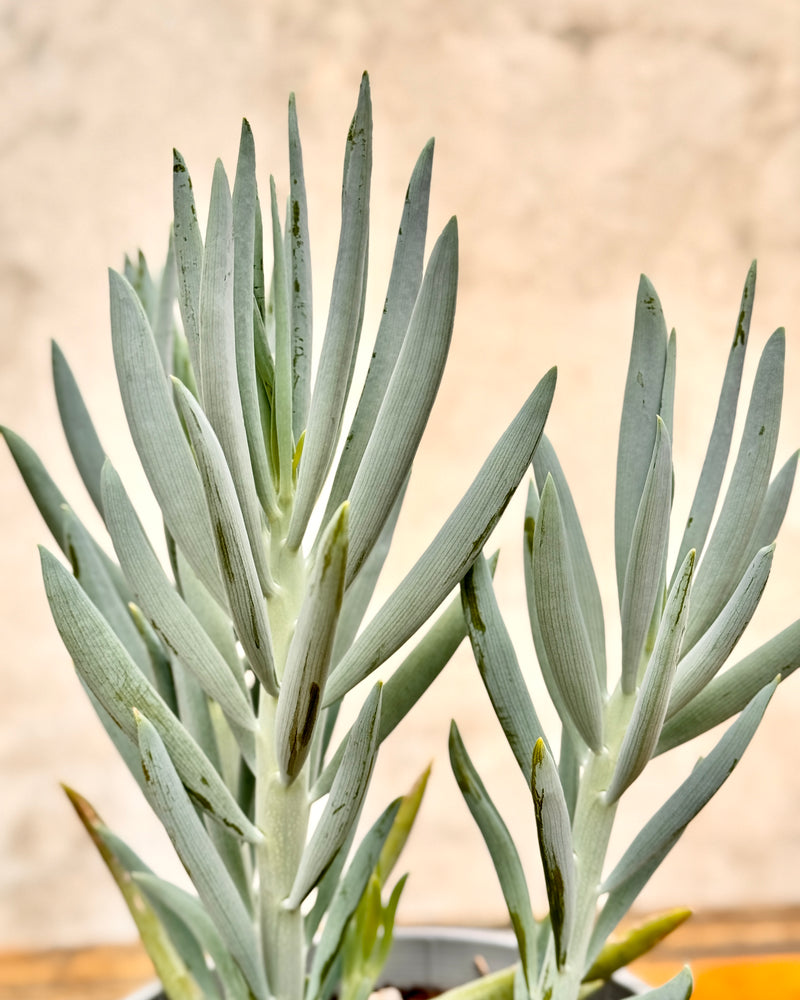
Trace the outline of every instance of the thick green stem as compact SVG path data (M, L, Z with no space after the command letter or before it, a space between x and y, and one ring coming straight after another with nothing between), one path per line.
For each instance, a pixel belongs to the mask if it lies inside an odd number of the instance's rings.
M624 695L619 688L608 701L604 728L607 735L607 744L599 755L590 755L581 778L573 825L573 841L577 883L576 906L567 949L567 962L560 969L556 967L554 949L550 950L543 969L542 992L553 1000L576 1000L586 967L588 952L595 921L600 888L609 841L618 803L606 804L604 793L610 784L635 697Z
M283 904L293 885L306 842L310 808L307 769L303 770L291 784L287 785L281 780L275 745L275 715L277 702L262 690L259 708L259 731L257 741L256 824L266 837L257 850L259 914L261 936L267 979L271 993L278 1000L302 1000L306 967L306 946L302 915L299 908L288 910ZM277 676L282 677L287 654L305 589L305 568L302 553L288 551L281 540L270 547L271 569L277 585L276 593L269 598L269 613ZM288 523L288 514L276 528L278 537Z

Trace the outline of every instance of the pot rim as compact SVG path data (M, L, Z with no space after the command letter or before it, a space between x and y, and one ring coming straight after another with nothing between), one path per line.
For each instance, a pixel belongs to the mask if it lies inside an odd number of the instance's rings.
M496 954L504 957L508 963L512 962L518 953L515 934L509 929L448 925L410 925L396 927L394 931L394 943L411 945L417 941L424 941L434 945L438 943L451 946L464 945L478 953L487 948L495 949ZM612 978L618 985L630 990L633 995L640 995L651 988L640 979L628 970L623 968L617 971ZM157 980L140 988L125 998L125 1000L155 1000L161 987ZM509 953L503 956L504 951Z

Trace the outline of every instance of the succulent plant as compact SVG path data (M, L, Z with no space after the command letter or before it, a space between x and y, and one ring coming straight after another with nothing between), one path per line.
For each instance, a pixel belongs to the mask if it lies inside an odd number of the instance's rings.
M351 728L332 750L336 714L346 694L418 632L471 567L531 461L555 390L555 369L543 377L484 463L471 486L398 587L358 633L388 549L413 460L438 389L453 329L458 257L456 222L448 222L423 267L433 145L426 145L414 169L404 204L386 299L367 373L348 433L342 434L362 328L367 272L372 133L370 90L365 74L345 146L340 237L325 332L313 377L311 267L306 193L295 103L289 102L289 196L284 218L273 180L263 220L257 190L253 136L245 121L232 193L222 163L215 165L206 233L201 234L189 172L179 153L173 158L174 216L166 268L156 280L143 257L110 274L111 329L117 379L132 439L163 517L168 568L157 554L117 471L109 461L63 353L53 347L53 371L61 420L78 470L109 534L116 558L94 539L25 441L4 428L5 440L69 567L47 550L41 552L45 588L56 626L105 728L171 838L196 892L187 892L157 876L76 792L69 795L122 891L170 1000L198 998L308 1000L328 997L343 969L350 996L359 996L384 954L397 896L384 905L379 894L410 820L398 799L385 809L353 852L355 830L379 745L436 677L466 632L457 596L385 682L370 690ZM325 797L318 821L311 823L311 804Z
M707 453L687 522L670 566L667 547L674 486L671 448L676 362L676 334L667 335L661 304L649 280L641 278L622 410L616 480L615 547L622 652L617 669L608 672L603 608L589 551L565 476L551 443L544 437L535 455L524 526L524 569L530 625L542 678L562 724L560 747L555 748L544 731L501 616L487 563L480 558L462 581L462 601L474 655L495 712L531 794L531 824L535 824L549 903L548 917L535 920L518 850L468 755L454 722L449 749L457 781L490 851L519 943L521 964L513 989L516 1000L573 1000L588 995L621 964L638 956L689 914L681 910L632 931L623 942L605 943L687 826L727 779L750 741L779 682L800 666L800 619L728 669L722 670L757 607L770 571L776 537L786 511L796 471L797 453L772 477L783 392L784 332L778 329L765 345L755 378L739 449L722 503L718 503L731 444L753 303L755 264L748 274ZM716 745L647 823L610 871L605 858L619 800L651 759L738 715ZM667 1000L690 996L692 976L687 971L649 995ZM504 984L510 996L513 979L509 971Z

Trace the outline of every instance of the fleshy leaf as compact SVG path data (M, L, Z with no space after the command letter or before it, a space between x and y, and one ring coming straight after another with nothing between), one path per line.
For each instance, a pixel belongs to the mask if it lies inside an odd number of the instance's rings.
M563 967L567 959L577 897L577 888L570 816L556 766L540 737L536 742L533 753L531 787L535 808L537 831L549 905L549 916L555 942L556 956L559 968Z
M725 662L747 626L758 605L769 576L775 544L762 549L757 554L735 591L708 630L679 663L667 714L673 715L690 702L715 675Z
M263 837L246 817L205 755L137 667L100 613L65 567L47 550L41 549L42 569L46 593L57 628L81 678L109 714L132 741L136 739L136 730L132 713L132 707L140 707L158 728L182 780L197 802L213 816L242 838L258 843Z
M149 800L170 838L220 936L238 963L254 994L260 1000L266 1000L268 992L252 922L239 894L183 787L181 780L155 727L140 712L135 711L138 739Z
M234 248L233 271L233 295L236 367L238 386L254 484L262 507L270 518L274 518L278 511L274 488L268 463L258 403L258 392L256 380L253 301L254 291L255 213L257 196L254 140L249 124L245 119L242 124L238 159L232 198L232 221Z
M384 684L382 694L379 739L382 743L414 706L449 661L466 635L466 626L459 597L453 599L417 644L408 654ZM340 763L349 734L343 738L331 760L312 789L311 795L313 800L327 793ZM490 573L495 573L497 554L489 559Z
M552 476L558 495L564 520L574 579L584 621L586 625L601 686L605 687L606 679L605 625L599 589L591 558L572 495L556 453L546 434L544 433L533 457L533 466L538 490L542 490L548 475Z
M659 738L666 714L689 610L689 594L695 559L694 550L689 550L679 575L668 596L654 646L621 747L612 781L606 794L606 802L613 803L642 771L652 756Z
M200 360L202 368L201 393L202 408L219 442L234 485L254 562L263 592L268 594L271 589L261 530L261 510L257 498L242 411L237 364L234 312L234 248L232 199L223 165L218 159L214 171L200 287Z
M800 452L795 452L781 468L770 483L750 540L750 545L740 561L741 575L761 548L771 545L776 539L784 519L793 488Z
M558 495L553 480L549 477L543 490L533 540L533 581L538 623L552 675L572 721L585 742L594 752L599 753L603 743L603 720L602 695L586 628L578 601Z
M692 915L692 911L687 909L674 909L627 930L621 939L607 943L584 976L584 982L606 981L618 970L646 954L686 921Z
M257 728L254 714L245 686L236 683L230 669L200 624L171 584L150 544L113 467L107 461L103 475L103 501L114 546L123 568L134 590L136 602L143 610L166 645L194 675L207 694L217 700L230 719L247 730L253 731Z
M369 212L369 190L372 160L372 121L369 79L364 73L357 107L348 135L345 157L342 200L342 223L327 324L309 414L303 455L287 542L290 547L299 548L311 513L331 465L337 444L360 331L362 301L366 279Z
M283 237L281 231L275 181L270 177L270 197L272 228L273 270L271 290L273 310L275 362L273 401L273 416L278 456L279 492L281 500L286 503L291 495L293 480L293 470L294 440L292 427L293 421L293 362L288 297L288 285Z
M95 506L102 516L102 503L100 495L100 476L105 454L77 383L63 353L56 342L51 342L53 379L60 418L70 450L82 480Z
M306 1000L315 1000L319 997L328 974L339 955L342 941L349 922L359 903L375 868L400 806L400 800L395 800L381 815L360 843L351 863L332 900L321 936L314 953L306 991Z
M370 693L359 714L348 739L343 758L332 784L330 793L317 826L303 854L292 889L285 903L287 909L296 909L318 882L344 843L358 818L374 765L378 744L381 697L381 685L377 683Z
M646 1000L682 1000L689 1000L693 991L693 980L691 972L687 965L678 974L661 987L646 991L641 996Z
M63 552L68 556L64 535L64 526L63 515L65 509L72 509L60 489L52 479L38 456L28 443L9 428L0 427L0 431L31 495L48 529ZM98 555L121 597L128 602L131 598L130 590L119 567L95 541Z
M288 229L289 249L287 264L289 275L293 386L292 398L294 439L298 440L305 429L308 414L311 386L312 337L313 333L311 264L307 204L302 154L297 118L295 97L293 93L289 100L288 124L289 146L290 197L289 201L290 217Z
M691 547L701 554L711 524L727 462L732 438L754 298L756 275L756 261L751 264L744 286L740 308L733 340L729 354L717 409L706 455L678 553L676 572Z
M352 580L375 542L407 477L439 387L450 343L454 320L458 271L458 245L456 224L453 218L445 228L431 255L405 338L371 434L350 491L352 514L351 542L347 578Z
M275 724L276 755L283 781L288 784L297 777L310 751L329 668L338 618L343 596L348 547L349 505L345 502L331 522L323 535L288 652L277 705Z
M201 378L199 305L203 254L203 242L198 221L191 180L184 161L178 150L173 150L173 203L174 215L173 234L178 280L178 300L190 361L198 386Z
M783 680L800 667L800 619L792 624L714 679L683 709L666 722L655 753L660 754L709 730L742 711L764 686L779 674Z
M466 493L424 553L366 627L330 676L326 704L336 701L389 657L422 625L471 566L508 503L532 457L542 432L555 388L556 372L553 368L540 382L494 448Z
M68 508L64 513L64 539L74 576L95 605L110 625L131 656L148 679L153 680L152 663L138 630L132 619L128 608L123 602L112 582L98 553L96 545L86 529Z
M618 450L615 502L615 546L618 589L621 603L633 530L654 448L656 436L656 420L661 405L667 353L667 334L662 307L655 290L647 278L642 274L638 288L632 345L624 395Z
M661 418L656 416L657 428L651 463L644 486L631 537L621 604L622 644L622 690L629 695L635 690L641 659L657 600L661 598L662 578L668 540L672 485L671 447L668 434Z
M213 962L215 971L224 989L226 1000L249 1000L251 994L243 977L210 917L198 899L179 887L147 872L140 872L133 875L135 882L151 900L156 901L171 911L189 927Z
M499 609L492 585L490 572L486 560L480 554L461 584L462 607L474 656L495 712L528 785L531 780L530 749L544 734L518 663L514 648Z
M222 450L208 421L193 396L175 379L176 399L195 453L208 504L208 512L213 528L217 554L236 632L255 674L271 695L276 696L278 689L269 623L258 577L241 511Z
M776 678L757 694L707 757L701 759L687 779L645 825L603 884L601 891L610 892L627 881L655 855L659 854L664 846L674 844L688 824L702 809L729 777L754 734L778 683Z
M692 611L685 639L687 651L697 642L717 616L739 583L740 578L736 574L748 549L768 487L777 441L782 400L785 341L784 331L780 328L766 344L757 370L739 451L723 505L696 576L693 592Z
M179 951L173 943L167 930L137 885L130 872L112 850L103 834L102 820L88 801L70 788L63 786L68 798L119 888L134 921L141 940L168 997L172 1000L204 1000L204 993L189 972Z
M342 501L348 496L373 428L407 331L422 279L433 151L432 139L421 153L410 180L399 229L386 299L368 371L356 411L339 461L327 506L325 522Z
M554 675L553 669L549 661L537 613L533 568L533 548L535 528L539 516L540 500L534 482L529 482L524 522L523 543L523 564L527 606L529 622L539 668L545 683L549 697L555 707L562 726L562 744L565 737L573 746L572 756L576 759L585 755L585 743L577 731Z
M198 576L222 605L226 604L201 480L173 403L169 379L163 369L147 319L132 287L112 270L109 274L110 287L112 339L118 382L131 435L143 467L161 509L169 532L183 550Z
M484 786L468 755L455 722L451 722L449 742L450 759L454 774L468 807L480 830L491 856L502 890L518 945L527 981L533 984L536 974L536 947L537 927L533 917L526 879L518 853L508 830Z

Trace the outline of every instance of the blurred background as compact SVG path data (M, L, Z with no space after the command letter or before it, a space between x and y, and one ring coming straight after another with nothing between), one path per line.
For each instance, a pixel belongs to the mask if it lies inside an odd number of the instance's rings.
M793 0L672 0L671 4L586 0L395 0L226 0L70 0L0 0L0 418L34 445L80 517L98 523L73 471L57 418L50 374L50 339L58 340L72 366L110 455L151 516L156 512L126 434L115 384L108 327L106 269L141 247L156 271L165 255L171 212L171 147L180 148L191 171L200 212L205 214L214 160L220 155L232 177L242 115L255 130L262 191L271 171L286 196L286 98L296 92L309 197L317 331L323 328L338 233L342 153L362 70L370 70L375 115L370 288L363 340L366 350L380 315L407 179L423 143L436 136L429 244L454 212L459 218L461 280L451 358L416 466L378 599L387 595L432 536L536 381L556 362L560 380L548 428L573 489L601 583L612 659L618 646L613 568L613 490L619 415L639 272L649 275L678 334L675 525L682 527L701 466L748 265L757 256L759 274L743 400L747 400L758 353L775 326L787 327L787 385L778 464L800 444L800 9ZM52 625L39 575L36 543L51 543L5 447L0 450L2 596L0 600L0 946L41 946L131 939L134 927L58 784L74 785L162 875L176 871L169 846L92 714ZM433 759L433 778L405 863L412 873L401 910L402 921L500 924L506 915L491 863L452 778L445 750L449 718L456 718L472 756L521 847L542 909L532 805L465 648L383 750L364 818L369 821ZM796 759L800 680L792 678L779 691L747 756L722 792L692 826L639 901L642 911L683 903L698 909L800 904L800 773ZM740 650L751 650L800 614L800 501L794 497L779 542L770 585ZM538 703L543 696L527 628L520 553L524 496L516 498L491 544L503 549L497 593ZM712 744L714 734L658 761L630 792L611 848L615 857Z

